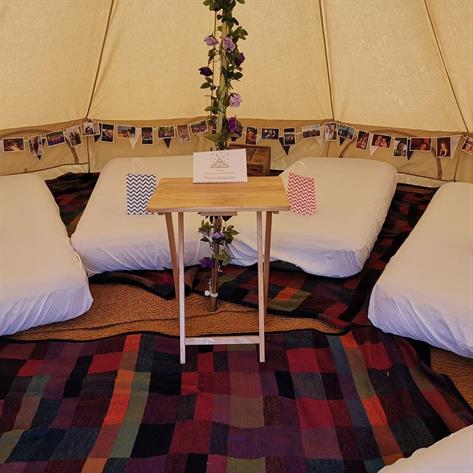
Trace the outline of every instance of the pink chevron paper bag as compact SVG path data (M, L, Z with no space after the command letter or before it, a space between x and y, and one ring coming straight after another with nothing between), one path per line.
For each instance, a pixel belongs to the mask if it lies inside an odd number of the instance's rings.
M313 215L316 211L315 180L313 177L302 176L291 172L290 171L288 179L287 193L291 211L303 215Z

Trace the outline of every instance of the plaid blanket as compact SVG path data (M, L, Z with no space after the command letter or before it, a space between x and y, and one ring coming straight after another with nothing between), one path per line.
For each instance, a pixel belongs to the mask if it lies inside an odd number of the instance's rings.
M310 330L267 335L267 363L259 363L257 347L251 346L238 347L212 346L188 348L188 364L179 365L179 342L177 338L153 334L128 334L90 342L15 342L0 340L0 472L152 472L284 472L291 473L328 472L373 472L472 423L473 413L456 392L448 378L432 371L421 363L415 352L405 340L387 335L371 327L360 327L342 336L330 336Z
M100 173L69 173L46 182L52 193L60 210L61 217L67 229L69 237L74 232L78 222L84 210L97 181Z
M434 194L436 190L403 185L399 185L394 196L384 224L368 260L360 274L346 278L332 278L313 276L279 263L272 263L270 272L268 310L273 314L302 317L316 317L339 328L347 328L357 325L369 325L367 314L369 300L372 288L389 260L405 240L421 216ZM59 205L69 232L73 231L96 181L97 175L75 174L64 176L48 183ZM220 279L219 298L252 307L257 307L257 266L241 267L228 265ZM117 271L97 275L90 279L92 283L110 283L117 282L137 285L164 298L174 297L174 289L171 271L137 271L125 272ZM186 273L187 290L203 294L208 286L209 272L198 268L189 268Z

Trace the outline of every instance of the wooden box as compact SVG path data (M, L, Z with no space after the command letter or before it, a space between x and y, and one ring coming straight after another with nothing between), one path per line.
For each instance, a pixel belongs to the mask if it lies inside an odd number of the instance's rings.
M239 149L243 148L246 149L247 165L247 174L250 176L265 176L270 174L271 154L271 148L266 146L249 145L241 144L230 144L229 149Z

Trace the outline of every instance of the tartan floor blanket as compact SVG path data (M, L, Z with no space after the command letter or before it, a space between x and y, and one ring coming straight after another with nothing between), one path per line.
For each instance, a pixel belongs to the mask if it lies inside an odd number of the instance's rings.
M257 347L251 346L228 347L224 346L189 347L186 365L179 365L179 343L176 337L142 333L122 335L89 342L44 341L40 342L16 342L0 340L0 473L80 472L251 473L376 472L382 467L473 423L473 413L446 376L434 372L421 362L413 348L403 339L387 335L372 327L357 327L345 335L337 336L306 330L267 335L267 363L259 363Z
M45 181L50 189L59 207L61 216L70 237L74 231L98 179L100 173L68 173L55 179Z
M434 194L436 190L416 187L399 185L393 199L385 222L369 258L361 272L354 276L340 279L314 276L298 271L283 269L277 264L272 264L270 275L268 309L270 313L301 317L316 317L337 327L342 329L357 325L370 325L367 317L369 298L373 287L390 258L397 250L406 238L421 216ZM71 235L92 191L98 175L82 174L73 174L64 176L48 183L61 209L61 214ZM257 307L257 266L241 267L231 265L223 269L225 273L220 277L219 298L236 303ZM108 283L118 282L138 285L164 298L174 297L174 289L171 271L139 271L123 272L117 271L94 276L90 281L97 283L103 282ZM207 271L191 268L187 275L188 290L203 294L207 288L209 275Z

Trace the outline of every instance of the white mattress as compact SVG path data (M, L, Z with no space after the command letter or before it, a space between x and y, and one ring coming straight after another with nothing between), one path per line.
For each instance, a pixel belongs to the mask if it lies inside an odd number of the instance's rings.
M310 273L338 277L349 276L360 271L371 250L383 223L396 186L396 171L392 166L371 160L327 158L307 158L292 165L281 177L286 183L288 171L315 176L318 211L313 217L306 217L286 212L276 215L273 220L272 259L279 259L296 265ZM192 156L178 156L177 157L123 158L112 160L104 168L72 239L73 243L90 275L115 270L156 269L171 268L171 263L164 216L158 215L127 215L125 178L128 173L152 173L159 177L192 177ZM254 212L242 212L232 220L240 234L231 246L234 264L249 265L256 263L256 218ZM201 242L197 230L201 220L199 214L185 214L185 265L193 265L209 253L208 245Z
M169 157L135 158L122 158L111 160L103 169L86 208L71 239L73 245L80 255L89 275L116 270L161 269L172 267L164 215L128 215L126 205L126 174L131 173L150 173L157 176L157 182L162 177L192 177L192 156L176 156ZM200 259L209 254L208 245L200 242L200 236L197 231L202 218L199 214L185 214L184 224L185 236L185 265L198 264ZM174 215L174 225L177 236L177 219Z
M448 436L429 447L420 449L413 453L410 457L400 459L393 464L382 468L379 473L471 473L473 470L473 426L469 426Z
M281 176L286 187L289 172L315 177L317 212L311 216L303 216L287 211L273 216L273 225L271 251L272 260L276 259L291 263L301 268L308 273L331 277L345 277L358 273L362 268L371 251L383 224L396 188L397 178L396 170L391 165L367 159L306 158L292 164ZM255 214L241 213L232 220L240 234L232 245L233 264L250 265L257 261L255 228Z
M419 222L396 254L392 257L375 286L370 299L369 317L373 324L384 331L427 342L431 345L453 351L460 355L473 357L473 183L450 183L442 186L437 192Z
M82 314L90 308L92 300L85 271L71 245L64 225L60 219L59 210L51 194L43 180L36 175L0 176L0 335L10 334L39 325L71 319Z

